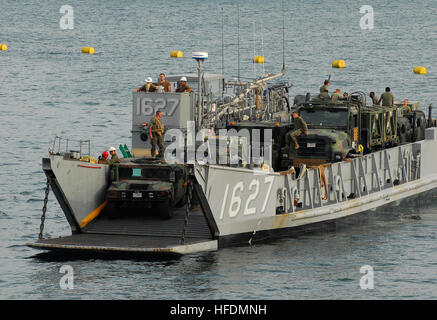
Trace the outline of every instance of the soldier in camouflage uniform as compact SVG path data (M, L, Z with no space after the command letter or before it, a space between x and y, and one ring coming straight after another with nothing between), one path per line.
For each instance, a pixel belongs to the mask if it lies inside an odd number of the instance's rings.
M150 78L145 79L146 84L134 90L134 92L141 92L139 91L148 92L155 92L158 90L158 86L154 85L152 82L152 78L148 77Z
M185 92L191 92L193 91L192 88L187 85L187 79L186 77L182 77L180 80L180 84L178 88L177 87L176 92L180 93Z
M296 151L300 147L297 141L297 137L303 134L304 134L308 135L309 133L307 125L305 121L300 117L296 111L292 114L295 130L286 134L286 146L289 146L290 142L290 138L295 144L295 147Z
M159 157L163 158L164 154L164 147L163 140L164 126L161 121L162 113L161 111L157 111L155 117L151 120L150 125L150 135L152 147L151 152L151 156L154 157L155 155L156 147L159 146Z
M386 89L386 92L382 94L378 102L378 106L382 100L382 106L392 106L394 102L394 97L392 93L391 94L390 89L388 86Z
M111 156L111 158L108 162L108 164L112 164L110 165L116 164L121 162L121 161L116 153L116 149L113 147L112 146L109 150L109 152Z
M320 87L320 93L324 93L326 88L326 90L330 89L328 88L330 84L330 81L329 80L325 80L324 83L324 85Z
M340 89L336 89L336 90L331 97L332 100L337 100L341 98L342 97L341 92L341 90Z
M324 92L320 93L318 97L319 99L324 100L331 100L331 98L329 94L328 89L324 89Z
M372 104L374 105L378 105L378 98L376 97L374 92L370 92L370 95L369 95L372 100Z

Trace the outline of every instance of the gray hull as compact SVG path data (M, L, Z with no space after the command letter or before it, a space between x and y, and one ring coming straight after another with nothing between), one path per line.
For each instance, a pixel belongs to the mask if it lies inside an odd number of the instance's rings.
M189 234L183 243L181 237L185 215L183 210L176 215L173 222L147 219L139 220L128 226L117 220L105 220L105 192L109 183L109 169L107 165L93 165L53 155L43 160L44 173L53 178L51 186L72 229L72 236L63 238L39 240L28 245L38 248L56 250L115 252L169 253L184 254L201 251L216 250L221 247L237 244L248 244L269 238L291 235L328 226L336 222L386 206L397 205L401 202L437 188L437 168L434 163L437 158L437 129L428 128L425 140L372 153L349 161L345 161L322 167L310 168L299 180L290 172L272 172L212 165L195 165L194 170L198 185L195 190L201 206L197 212L191 212L188 218Z

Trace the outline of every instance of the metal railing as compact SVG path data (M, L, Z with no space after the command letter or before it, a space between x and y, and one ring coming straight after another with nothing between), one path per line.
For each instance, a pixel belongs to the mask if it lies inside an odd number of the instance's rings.
M49 150L49 154L67 155L71 158L77 159L81 159L85 155L89 156L88 161L90 161L91 155L91 139L85 140L77 140L64 138L56 135L54 139L53 146ZM68 149L73 146L75 148L79 147L79 150Z

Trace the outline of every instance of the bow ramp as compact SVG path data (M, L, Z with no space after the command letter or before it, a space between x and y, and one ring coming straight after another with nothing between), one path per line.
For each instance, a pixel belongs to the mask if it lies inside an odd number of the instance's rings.
M70 236L50 239L41 239L29 245L36 248L52 250L64 250L89 251L115 253L158 253L185 254L218 249L217 241L213 237L201 209L195 211L191 211L184 236L185 211L182 209L177 211L171 220L162 220L158 218L148 218L131 216L115 219L110 219L103 214L84 228L82 233L74 234Z
M142 184L137 181L114 192L120 195L120 199L114 198L112 204L108 194L108 187L111 183L111 167L106 164L88 163L58 155L52 154L43 159L43 168L48 180L48 186L54 193L71 227L72 235L44 240L42 231L37 241L27 244L32 247L46 250L121 253L156 253L187 254L201 251L218 250L218 231L208 203L201 188L196 183L188 184L190 196L173 210L170 218L162 216L161 202L152 203L167 197L166 191L171 183L154 183L150 182ZM135 175L134 169L125 171L120 168L120 179L125 174ZM164 174L156 168L152 171L143 168L146 173ZM177 171L173 180L177 182L180 175ZM45 214L40 228L43 231ZM130 164L125 164L129 169ZM163 169L169 169L166 165Z

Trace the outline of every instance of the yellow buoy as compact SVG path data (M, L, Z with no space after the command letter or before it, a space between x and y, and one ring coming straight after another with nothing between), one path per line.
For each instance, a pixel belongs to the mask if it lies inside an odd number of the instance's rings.
M9 47L5 44L0 44L0 51L6 51L8 48Z
M345 66L346 64L344 60L334 60L332 63L332 67L337 68L345 68Z
M265 57L263 56L254 56L253 59L253 63L256 63L261 64L265 63Z
M175 58L182 58L183 56L183 52L181 51L171 51L170 53L170 57Z
M425 67L421 66L418 66L414 68L413 71L416 74L427 74L427 69Z
M90 54L94 54L95 51L93 47L82 47L82 53Z

